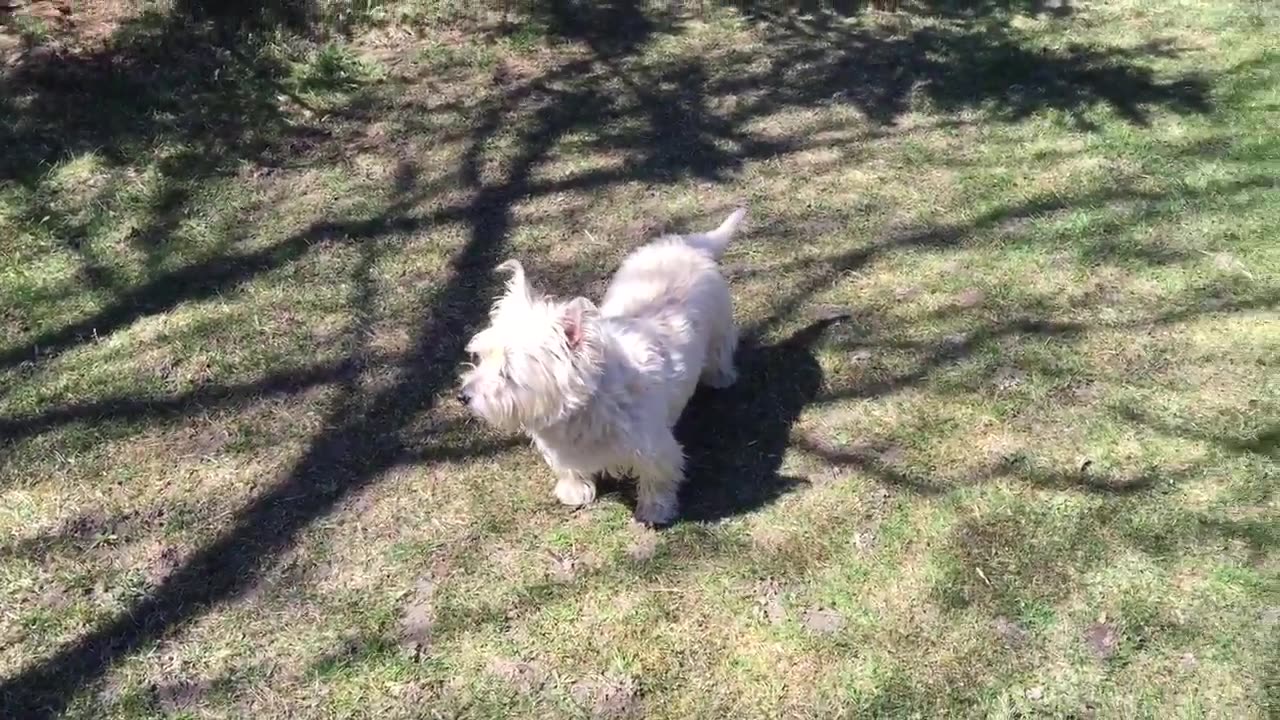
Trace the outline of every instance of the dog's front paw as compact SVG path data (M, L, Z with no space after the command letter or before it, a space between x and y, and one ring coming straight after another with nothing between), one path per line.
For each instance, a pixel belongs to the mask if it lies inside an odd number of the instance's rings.
M643 499L638 502L634 515L636 520L650 526L663 526L670 525L676 518L678 514L678 500L673 496L671 497L660 497L649 499Z
M596 487L593 481L584 481L573 478L559 480L556 485L554 491L556 497L562 504L573 507L584 506L594 501L596 494Z

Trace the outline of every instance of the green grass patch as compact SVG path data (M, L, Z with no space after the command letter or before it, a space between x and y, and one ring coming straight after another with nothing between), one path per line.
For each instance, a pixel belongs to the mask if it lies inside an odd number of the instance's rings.
M1270 717L1276 706L1280 589L1278 493L1280 228L1276 15L1259 2L1169 3L1131 0L1058 9L1029 3L904 3L898 12L575 4L458 12L446 3L321 3L301 26L280 5L246 16L151 4L43 55L20 21L3 29L15 54L0 85L0 345L0 715L18 717L402 717L429 711L448 717ZM449 401L466 338L483 324L501 259L520 257L539 289L597 297L626 251L666 231L700 229L745 199L751 224L724 260L744 337L737 388L697 395L679 429L690 468L683 520L660 533L633 526L629 485L608 482L597 505L573 513L554 504L550 474L528 443L490 432Z

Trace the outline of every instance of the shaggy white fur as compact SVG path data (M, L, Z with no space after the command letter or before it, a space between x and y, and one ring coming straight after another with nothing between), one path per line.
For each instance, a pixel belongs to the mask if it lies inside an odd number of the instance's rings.
M738 208L713 232L663 237L631 253L616 274L599 308L582 296L565 303L541 296L528 285L521 263L511 259L498 267L511 274L505 293L493 306L490 326L475 335L466 348L477 361L464 375L458 399L495 427L529 434L558 478L554 494L563 503L576 506L592 502L596 495L595 474L632 475L638 482L637 520L650 524L669 524L678 514L677 490L683 478L684 456L672 430L699 381L711 387L727 387L737 379L733 360L737 337L729 288L716 263L746 213Z

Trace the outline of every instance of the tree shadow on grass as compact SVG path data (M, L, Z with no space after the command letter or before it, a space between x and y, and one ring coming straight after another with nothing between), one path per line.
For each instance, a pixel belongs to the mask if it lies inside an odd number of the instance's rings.
M588 4L571 0L545 0L532 5L532 18L549 36L556 39L585 42L599 58L631 55L657 33L673 33L678 31L678 17L667 9L647 7L643 0L596 0Z
M1039 47L1001 21L976 21L922 28L899 34L886 33L821 12L807 16L765 9L748 15L758 26L777 61L760 71L727 81L744 93L756 89L756 103L783 106L847 103L861 109L872 121L889 126L923 99L931 110L989 109L995 117L1016 123L1046 109L1065 113L1082 130L1094 128L1086 112L1096 107L1107 108L1129 123L1146 125L1153 107L1185 114L1204 114L1212 109L1209 81L1196 73L1166 80L1144 63L1147 57L1174 52L1168 48L1104 46L1073 44L1063 49ZM760 111L750 103L741 107L744 113Z
M622 168L591 171L554 183L527 183L530 196L585 189L622 181L670 182L689 176L720 180L747 161L774 157L812 146L791 138L765 137L747 128L762 116L789 108L850 104L880 124L892 124L918 93L943 111L989 108L999 117L1015 122L1043 110L1062 110L1084 123L1087 109L1106 105L1127 120L1141 125L1154 106L1184 113L1209 110L1207 82L1195 76L1163 81L1141 64L1143 49L1076 47L1064 51L1033 48L999 24L927 28L904 35L883 35L861 25L832 24L826 15L763 14L755 16L771 60L762 66L752 54L733 54L704 63L683 58L631 59L648 38L680 29L671 19L646 13L633 1L618 0L586 7L561 1L547 6L549 32L587 45L594 58L517 86L476 129L481 134L516 104L559 91L592 131L585 145L591 150L624 151L634 158ZM268 163L276 156L305 157L335 131L314 122L299 124L280 107L288 68L280 59L221 27L208 28L183 16L149 14L123 26L109 47L93 54L22 64L0 82L0 142L16 151L0 157L0 173L33 188L55 160L93 150L114 166L146 163L163 147L178 149L162 162L163 175L175 186L132 240L159 268L171 250L165 244L185 206L186 187L245 162ZM464 203L415 220L391 213L372 223L322 222L272 247L198 262L114 291L115 299L98 312L0 349L0 367L44 360L189 299L201 299L296 259L319 240L427 227L434 222L466 220L471 208ZM87 254L85 272L105 286L110 280ZM61 240L75 248L77 227ZM630 116L643 122L608 127ZM717 110L731 97L732 109Z
M805 14L827 14L838 17L850 17L869 10L897 11L928 16L975 18L1024 14L1049 14L1062 17L1072 14L1072 0L904 0L810 0L735 0L733 4L748 13L778 13L789 12Z
M370 484L409 453L403 435L412 418L431 409L440 391L451 384L467 331L480 323L496 290L491 271L511 229L513 205L529 195L531 178L565 132L591 122L595 90L578 82L558 90L515 130L516 149L504 174L486 183L476 176L465 177L472 197L455 215L468 226L468 238L453 255L446 275L423 298L430 313L418 329L395 384L366 396L359 390L359 365L337 378L340 391L330 407L324 428L281 481L242 508L224 532L193 555L144 596L51 655L0 682L0 715L35 719L59 714L79 688L99 677L119 659L180 630L215 604L237 597L248 589L274 556L295 541L299 533L316 518L328 514L345 495ZM352 316L367 319L373 302L370 269L376 260L375 238L402 219L406 199L361 228L347 228L346 238L362 242L361 259L353 279L358 286ZM502 117L477 127L470 141L478 148L491 142ZM567 84L582 67L571 63L549 72L542 81ZM114 311L117 327L138 316L136 307L124 304ZM367 341L367 327L356 328L356 343ZM181 301L182 290L165 298L168 306ZM424 463L437 457L434 449L419 457ZM68 347L75 341L64 331L63 346ZM241 264L227 269L232 273L245 273ZM273 263L273 251L259 261Z
M26 59L0 76L0 179L13 183L15 211L38 245L45 237L76 255L81 262L81 280L107 297L100 311L60 326L25 334L24 342L0 348L0 369L52 358L95 337L103 337L141 317L166 311L186 300L202 299L297 258L321 237L313 229L270 248L239 254L230 247L210 258L205 247L194 253L202 258L185 265L173 262L191 250L176 233L191 208L192 191L206 182L221 182L234 175L243 164L260 162L284 146L297 158L331 132L321 121L299 121L282 104L289 64L259 38L230 36L179 15L149 11L124 21L102 47ZM83 198L70 210L53 207L50 174L62 162L91 156L96 172L106 177L89 203ZM146 271L142 280L125 284L101 263L88 243L90 233L114 226L125 229L118 243L141 257ZM16 324L24 329L39 322L25 315L33 308L18 308ZM118 218L113 200L138 220Z
M1213 433L1187 423L1179 424L1161 420L1152 413L1136 407L1122 407L1119 412L1120 416L1129 421L1149 428L1162 434L1180 437L1210 444L1228 453L1263 458L1275 458L1280 456L1280 422L1269 420L1265 405L1260 404L1257 412L1252 419L1259 422L1249 423L1254 426L1251 431Z
M1260 520L1233 520L1186 509L1166 508L1154 514L1147 505L1152 497L1122 490L1108 493L1107 502L1093 502L1076 513L1061 514L1032 503L1012 511L1009 507L969 509L940 546L938 571L931 593L945 611L976 610L1005 623L1043 619L1045 612L1079 591L1083 577L1125 553L1136 552L1170 569L1183 566L1189 556L1215 549L1242 554L1244 561L1262 567L1280 546L1280 533L1273 523ZM1176 630L1153 618L1121 617L1133 635ZM1176 475L1191 476L1191 470ZM1025 634L1025 627L1014 631Z
M0 142L12 150L0 157L0 174L25 183L35 182L51 162L85 152L96 152L107 164L124 165L153 157L152 153L170 146L178 152L164 156L165 170L183 175L216 171L239 159L253 157L291 130L277 98L288 67L249 36L233 44L210 29L175 15L147 12L124 22L105 47L90 52L27 59L0 79L4 95L0 100Z
M747 129L751 122L776 109L849 101L874 119L888 121L905 111L910 86L964 87L935 96L961 107L989 104L1010 109L1011 118L1048 107L1072 107L1122 100L1196 110L1158 82L1124 84L1122 99L1104 85L1134 76L1072 70L1071 60L1016 47L1017 52L980 53L983 31L975 28L957 43L945 34L913 48L855 31L818 48L805 29L779 23L774 32L790 35L767 71L751 71L745 58L697 73L697 63L620 62L644 45L653 24L624 25L630 35L615 42L590 17L575 19L570 32L594 50L594 59L566 63L512 89L492 113L474 126L468 158L481 158L519 103L533 105L513 134L515 147L502 175L487 182L466 166L459 170L470 199L426 217L408 217L409 197L370 221L324 221L268 249L199 263L137 285L97 314L0 351L0 365L30 360L46 342L59 352L194 298L203 297L295 260L320 238L359 243L444 220L465 224L468 233L439 282L422 299L429 309L391 386L366 395L359 391L359 364L334 369L341 392L305 453L280 481L241 509L225 531L130 606L0 683L3 716L38 718L59 714L78 690L100 677L121 659L185 628L215 605L241 595L273 558L350 492L364 488L406 455L405 429L451 383L463 340L481 321L496 285L491 271L512 228L514 205L536 195L572 189L589 190L617 182L667 182L687 175L714 178L748 160L774 157L797 146L760 140ZM275 102L279 69L250 63L236 70L243 83L223 88L225 55L204 39L184 47L186 18L174 17L155 34L133 38L123 33L113 51L82 60L71 74L50 68L19 67L44 79L22 86L22 102L6 91L2 99L4 144L22 149L0 168L21 182L38 182L44 163L70 152L101 148L110 162L128 163L155 151L157 139L182 143L193 160L219 158L212 166L191 165L193 176L225 170L227 160L256 160L284 140L258 131L289 132ZM781 344L743 352L744 386L721 397L699 397L682 429L690 449L689 518L711 520L761 507L798 484L777 474L789 427L821 386L821 373L803 334ZM557 183L536 182L537 172L566 133L598 126L616 114L666 102L679 112L642 112L638 129L599 133L596 148L627 149L643 161L601 173L588 172ZM980 81L947 85L946 80L993 69L994 58L1032 63L1013 80L1053 77L1053 93L1021 102L1021 90L998 72ZM187 75L211 82L166 98L173 84L149 85L159 77L176 82ZM368 314L368 255L359 276L357 317ZM897 59L905 51L907 77L868 60ZM746 99L723 113L704 100L741 96ZM158 229L139 236L155 238L178 208L161 207ZM118 113L93 107L106 87ZM206 59L194 66L164 64L188 53ZM677 143L679 152L651 152L655 143ZM635 4L621 2L612 12L635 13ZM820 290L820 281L797 292L797 298ZM992 43L1017 43L1007 35L991 35ZM424 463L436 457L434 449L418 457ZM609 84L620 76L626 91ZM331 369L316 368L318 380Z

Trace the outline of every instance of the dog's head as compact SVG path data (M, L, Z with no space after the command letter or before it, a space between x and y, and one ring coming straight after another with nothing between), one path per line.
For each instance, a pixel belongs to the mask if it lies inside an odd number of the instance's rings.
M594 304L582 297L563 303L542 296L529 286L521 263L511 259L497 268L511 274L504 293L495 303L490 314L490 325L472 337L465 348L474 361L463 375L458 398L469 410L501 430L535 430L553 423L585 405L594 392L602 357L598 312Z

